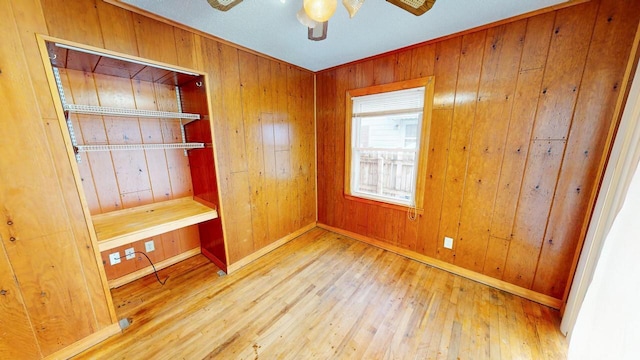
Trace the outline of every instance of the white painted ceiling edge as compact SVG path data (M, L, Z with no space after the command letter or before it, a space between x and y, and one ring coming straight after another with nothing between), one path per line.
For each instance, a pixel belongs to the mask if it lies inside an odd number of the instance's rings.
M329 21L327 39L319 42L307 40L307 28L300 24L295 15L302 7L302 0L250 0L246 0L226 12L214 9L204 0L119 0L128 4L263 54L312 71L317 71L477 27L569 1L565 0L437 0L433 8L423 15L418 17L383 0L367 0L354 18L350 19L347 11L340 0L335 14Z

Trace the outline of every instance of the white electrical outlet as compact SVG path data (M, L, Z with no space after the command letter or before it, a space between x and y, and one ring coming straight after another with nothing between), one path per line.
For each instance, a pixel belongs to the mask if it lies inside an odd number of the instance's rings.
M453 248L453 238L448 237L444 237L444 248L451 249Z
M125 249L125 256L126 260L130 260L135 258L135 256L134 252L135 252L134 248L127 248L129 249Z
M110 264L111 265L119 264L121 261L120 255L119 252L117 252L109 254Z
M155 250L154 241L152 240L145 242L145 248L146 252L151 252Z

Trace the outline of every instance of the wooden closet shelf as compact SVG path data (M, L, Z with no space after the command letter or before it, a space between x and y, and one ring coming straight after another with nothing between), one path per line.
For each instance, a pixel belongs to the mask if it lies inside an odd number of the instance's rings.
M140 240L216 218L218 214L216 210L204 205L190 197L176 199L92 216L93 224L97 235L100 252Z
M71 113L86 114L109 116L141 117L177 119L195 120L200 119L200 115L191 113L173 112L147 110L135 109L117 108L97 106L73 104L68 104L64 104L64 110Z

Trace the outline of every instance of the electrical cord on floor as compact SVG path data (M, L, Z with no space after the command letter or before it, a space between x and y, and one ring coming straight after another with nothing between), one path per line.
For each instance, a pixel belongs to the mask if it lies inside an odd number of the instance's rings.
M147 254L143 252L137 251L133 252L136 253L144 255L147 259L151 265L154 271L154 273L158 282L163 286L167 281L169 277L165 278L164 282L160 280L158 273L158 272L155 267L155 266Z

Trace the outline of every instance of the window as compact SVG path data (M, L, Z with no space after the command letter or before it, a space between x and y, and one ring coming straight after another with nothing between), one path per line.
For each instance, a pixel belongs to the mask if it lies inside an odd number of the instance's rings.
M402 82L347 91L347 125L346 164L345 193L349 196L385 203L421 209L424 177L426 170L426 152L424 143L428 143L428 139L433 91L431 77Z

